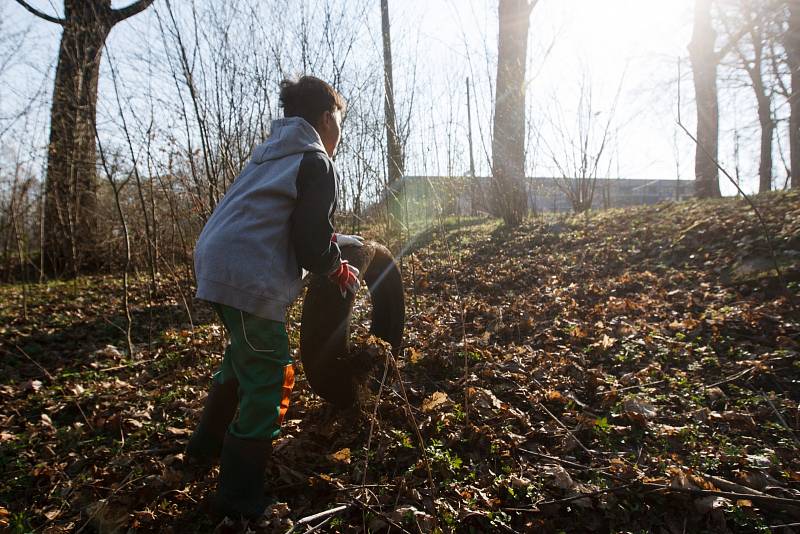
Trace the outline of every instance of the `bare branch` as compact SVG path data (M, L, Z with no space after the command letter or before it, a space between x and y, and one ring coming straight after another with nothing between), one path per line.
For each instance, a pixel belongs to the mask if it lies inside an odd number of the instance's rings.
M715 55L718 62L722 61L734 47L737 47L739 42L748 32L749 28L744 27L730 37L728 42L723 45L720 49Z
M732 51L734 47L737 47L740 40L750 32L750 26L746 24L738 30L740 31L730 34L728 42L723 45L715 54L717 61L720 62ZM765 8L764 16L768 16L775 11L780 4L775 4L775 5ZM721 10L719 14L723 14ZM724 16L722 20L725 20Z
M26 1L22 0L16 0L17 3L25 9L34 15L42 19L56 24L63 25L66 23L66 20L51 16L44 13L36 9L29 5Z
M112 11L112 21L114 25L141 12L148 8L155 0L139 0L124 8L116 9Z

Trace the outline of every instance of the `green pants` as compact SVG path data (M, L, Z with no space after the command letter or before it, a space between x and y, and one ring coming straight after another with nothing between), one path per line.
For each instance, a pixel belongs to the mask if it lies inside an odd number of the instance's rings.
M289 396L294 385L294 371L288 345L288 337L283 323L258 317L228 306L216 304L215 308L230 337L220 370L212 378L222 385L232 379L238 379L239 412L229 428L231 434L241 439L274 439L280 435L280 427L289 404Z

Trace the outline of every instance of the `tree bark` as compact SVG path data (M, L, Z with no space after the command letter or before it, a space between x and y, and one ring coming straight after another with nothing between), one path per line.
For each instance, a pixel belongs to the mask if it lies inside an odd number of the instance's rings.
M76 276L82 269L94 267L97 235L96 193L97 189L95 134L98 79L103 46L112 27L117 23L146 9L154 0L139 0L122 9L111 9L111 0L64 0L64 19L59 19L45 14L31 7L23 0L16 1L37 17L63 26L51 108L51 128L49 140L44 212L45 228L42 253L46 255L48 270L57 275L68 273Z
M494 209L510 227L520 224L527 212L527 197L524 182L525 175L524 162L526 73L528 37L530 14L537 1L527 0L499 0L499 23L498 56L492 147L493 201Z
M394 96L393 81L393 72L389 12L388 0L381 0L382 39L383 45L385 105L384 104L386 128L387 150L387 199L389 208L390 224L392 231L396 236L401 216L401 208L399 200L399 192L401 181L404 171L404 165L403 150L397 128L397 120Z
M790 107L790 127L789 138L790 150L791 188L800 188L800 0L788 0L789 10L788 30L785 40L785 46L791 74L791 94L789 99Z
M76 276L94 255L96 243L96 185L94 128L96 119L97 89L102 48L110 28L107 21L102 18L103 9L95 9L88 0L83 6L75 5L81 0L66 1L77 9L65 24L60 46L51 111L51 125L46 182L45 219L45 250L53 273L62 274L69 269Z
M758 97L758 112L761 131L760 156L759 169L759 193L770 191L772 188L773 146L774 130L775 126L771 112L771 100L767 94L761 93Z
M692 67L696 99L697 119L697 144L695 161L696 193L699 198L713 198L721 196L719 184L719 172L716 164L718 157L719 116L717 82L717 70L719 58L715 50L716 33L712 25L711 10L712 0L696 0L694 28L689 50Z

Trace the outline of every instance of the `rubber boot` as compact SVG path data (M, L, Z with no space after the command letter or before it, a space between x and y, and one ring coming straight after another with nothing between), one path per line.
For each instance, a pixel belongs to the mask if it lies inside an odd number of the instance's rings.
M200 420L187 445L185 454L190 461L197 464L211 464L219 459L228 427L233 419L238 405L238 380L231 379L223 384L213 381Z
M264 492L264 484L266 464L272 451L271 440L247 440L238 438L228 433L225 437L220 463L220 470L217 494L213 504L216 514L234 519L246 518L251 521L263 516L267 503Z

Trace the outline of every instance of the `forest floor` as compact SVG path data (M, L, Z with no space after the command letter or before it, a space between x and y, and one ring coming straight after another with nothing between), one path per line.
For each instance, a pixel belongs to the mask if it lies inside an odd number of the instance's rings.
M695 201L596 213L556 220L534 219L512 232L487 219L447 221L418 238L402 261L407 291L407 338L397 366L404 389L396 379L359 411L337 413L310 392L301 370L282 437L277 442L268 478L275 532L285 532L301 519L342 505L337 513L295 526L298 533L321 523L320 531L465 532L800 532L800 219L800 193L758 196L782 274L779 278L757 219L743 200ZM191 325L183 303L167 281L150 297L145 277L132 282L135 357L129 358L122 347L120 281L109 276L29 286L24 317L21 285L0 287L0 526L12 532L208 532L214 529L201 504L215 490L216 469L201 480L185 484L177 467L224 345L224 333L208 308L198 304ZM299 306L295 306L288 324L292 346L297 347Z

